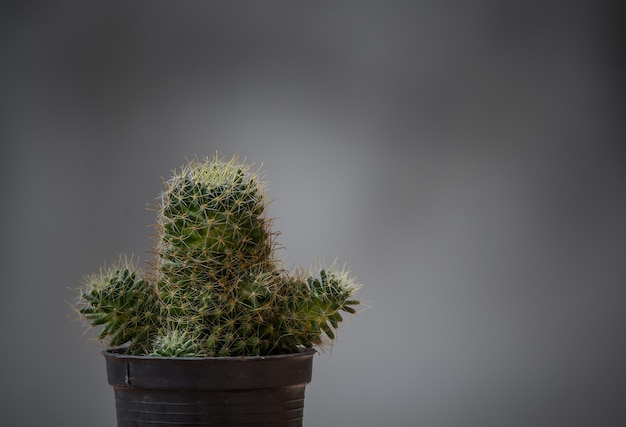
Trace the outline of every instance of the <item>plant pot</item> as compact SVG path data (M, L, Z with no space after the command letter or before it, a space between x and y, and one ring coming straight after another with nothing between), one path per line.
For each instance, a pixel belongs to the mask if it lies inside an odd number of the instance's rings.
M129 427L166 425L171 426L223 426L258 425L280 427L302 426L305 387L311 379L314 350L308 349L296 354L246 357L199 357L177 358L125 355L121 349L110 349L102 352L106 360L108 383L114 387L118 427Z

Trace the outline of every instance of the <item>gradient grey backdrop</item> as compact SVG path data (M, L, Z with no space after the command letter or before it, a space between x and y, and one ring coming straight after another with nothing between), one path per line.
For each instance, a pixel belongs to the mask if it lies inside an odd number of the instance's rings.
M276 202L271 206L288 266L308 265L318 259L345 262L366 286L360 296L372 307L346 322L332 351L316 357L313 381L307 390L305 426L547 427L626 426L626 290L626 164L623 125L623 50L618 44L618 10L604 1L355 2L38 2L5 3L0 9L0 90L2 205L0 323L2 332L0 424L4 426L113 427L114 402L97 345L81 337L82 325L71 321L68 288L122 252L144 255L154 214L143 209L160 192L162 179L192 155L236 154L263 165Z

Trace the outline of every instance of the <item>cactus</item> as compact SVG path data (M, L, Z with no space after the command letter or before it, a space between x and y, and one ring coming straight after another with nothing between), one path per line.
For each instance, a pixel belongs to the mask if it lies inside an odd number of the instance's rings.
M321 347L335 338L335 331L343 318L341 313L354 313L359 302L353 298L359 286L347 271L333 264L330 268L319 268L317 274L285 270L276 255L276 233L272 229L272 220L266 216L268 203L266 185L258 170L235 157L225 161L216 155L212 158L190 160L166 182L158 201L154 255L146 274L139 270L136 264L125 259L114 266L87 277L80 291L77 310L90 326L103 326L98 338L114 346L127 345L127 353L168 357L213 356L249 356L294 353L303 347Z

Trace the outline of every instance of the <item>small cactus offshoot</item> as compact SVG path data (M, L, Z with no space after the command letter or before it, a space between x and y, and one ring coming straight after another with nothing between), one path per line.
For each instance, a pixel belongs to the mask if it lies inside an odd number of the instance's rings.
M212 158L190 160L165 183L158 201L154 258L146 272L141 271L136 263L123 259L115 265L88 277L80 291L77 312L92 326L103 326L98 338L113 346L126 345L128 354L170 357L217 356L252 356L293 353L304 347L321 347L333 340L343 314L354 314L359 302L353 297L359 286L347 270L338 268L335 264L311 273L285 271L276 255L276 233L271 229L272 221L266 215L268 202L265 183L256 169L235 157L225 161L216 155Z

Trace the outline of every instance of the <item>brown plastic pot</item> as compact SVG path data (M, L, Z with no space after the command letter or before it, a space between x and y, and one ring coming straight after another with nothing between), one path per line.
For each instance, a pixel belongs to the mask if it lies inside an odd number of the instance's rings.
M118 427L166 426L229 426L302 427L305 388L311 379L314 350L308 349L296 354L246 357L204 357L174 358L125 355L122 350L110 349L102 352L106 360L108 383L114 387Z

